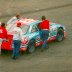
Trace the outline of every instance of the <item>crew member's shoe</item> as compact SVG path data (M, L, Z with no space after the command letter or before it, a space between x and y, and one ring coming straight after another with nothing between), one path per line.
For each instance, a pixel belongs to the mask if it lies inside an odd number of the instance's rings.
M13 56L12 59L16 60L15 56Z
M44 48L41 48L41 52L45 51L44 50Z

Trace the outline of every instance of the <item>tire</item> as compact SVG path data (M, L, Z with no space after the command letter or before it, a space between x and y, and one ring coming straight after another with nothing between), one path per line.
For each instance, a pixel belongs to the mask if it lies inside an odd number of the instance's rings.
M29 53L33 53L35 50L35 41L33 40L31 40L28 45L27 53L28 52Z
M7 54L7 51L2 49L1 50L1 55L3 55Z
M60 42L61 41L64 39L64 30L61 28L59 28L57 34L57 36L56 41Z

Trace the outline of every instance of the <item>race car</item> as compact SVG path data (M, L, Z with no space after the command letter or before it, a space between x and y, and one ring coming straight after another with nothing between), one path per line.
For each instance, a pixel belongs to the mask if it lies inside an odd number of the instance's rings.
M42 31L38 28L38 25L43 21L39 20L30 18L25 18L21 20L14 20L10 21L10 24L8 21L7 27L6 27L8 31L8 36L9 40L8 41L4 41L2 44L1 49L4 50L13 50L14 47L13 42L13 36L12 31L14 27L15 27L17 22L21 22L22 24L21 28L23 32L23 39L24 39L22 43L21 42L20 51L28 51L29 53L33 53L35 51L36 47L42 44L43 42L41 39L40 35L41 37L40 33L41 34L40 32ZM59 42L63 40L66 36L66 31L64 26L60 24L50 22L50 29L49 38L48 36L47 42L54 41L52 40L57 40Z

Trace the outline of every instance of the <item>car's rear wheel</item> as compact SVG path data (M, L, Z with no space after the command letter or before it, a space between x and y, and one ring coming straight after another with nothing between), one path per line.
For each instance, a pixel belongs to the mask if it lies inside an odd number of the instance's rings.
M3 49L1 49L1 55L7 54L7 51Z
M64 38L64 30L61 28L59 28L57 34L57 38L55 39L59 42L63 40Z
M33 40L31 40L28 45L27 53L28 52L29 53L33 53L35 50L35 41Z

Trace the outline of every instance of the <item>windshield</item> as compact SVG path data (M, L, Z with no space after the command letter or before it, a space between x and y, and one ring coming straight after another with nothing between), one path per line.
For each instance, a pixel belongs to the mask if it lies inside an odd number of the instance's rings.
M7 27L6 27L9 32L12 32L15 27L16 27L16 24L15 23L19 20L14 17L10 19L7 23ZM29 28L29 26L24 24L21 26L21 28L23 32L23 34L26 34Z
M23 32L23 34L26 34L28 32L29 28L29 26L27 25L22 26L21 28Z
M21 28L23 32L23 34L26 34L28 32L29 26L27 25L22 25ZM16 26L16 24L11 24L6 27L8 31L8 32L12 32L13 30Z

